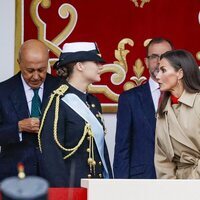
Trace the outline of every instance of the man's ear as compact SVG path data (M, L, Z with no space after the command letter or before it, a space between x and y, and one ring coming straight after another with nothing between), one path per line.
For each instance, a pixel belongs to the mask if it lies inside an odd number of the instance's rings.
M20 61L18 57L17 62L20 66Z
M144 59L145 66L146 64L147 70L149 68L148 65L148 58L146 56Z

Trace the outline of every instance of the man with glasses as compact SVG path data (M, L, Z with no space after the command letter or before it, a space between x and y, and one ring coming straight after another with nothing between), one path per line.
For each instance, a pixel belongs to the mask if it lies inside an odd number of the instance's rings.
M150 77L148 81L144 84L138 87L129 90L122 93L120 96L118 104L117 123L116 139L114 160L114 164L113 169L115 178L146 179L152 179L156 178L155 170L154 165L154 156L155 130L156 120L155 115L157 110L160 94L159 86L156 80L156 76L158 72L159 58L162 53L172 50L173 46L169 40L162 38L153 38L149 43L146 48L147 57L144 60L147 67L149 71Z

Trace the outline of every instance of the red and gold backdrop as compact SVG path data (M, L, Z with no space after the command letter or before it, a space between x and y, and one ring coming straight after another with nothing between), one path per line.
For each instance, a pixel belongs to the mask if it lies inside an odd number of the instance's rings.
M145 50L144 45L151 37L165 37L171 40L174 44L175 48L183 48L191 51L200 65L200 0L16 0L16 42L15 55L16 57L20 46L26 39L37 38L45 43L51 51L50 56L50 65L52 66L61 52L62 47L65 42L84 41L96 41L103 56L107 62L103 69L101 82L94 84L89 87L89 91L98 96L102 104L104 112L116 112L118 98L120 93L132 87L142 84L149 76L144 64ZM18 71L17 62L15 71Z

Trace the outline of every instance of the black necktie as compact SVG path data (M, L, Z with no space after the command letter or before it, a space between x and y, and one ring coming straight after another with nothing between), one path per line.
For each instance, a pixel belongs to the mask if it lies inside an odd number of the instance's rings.
M32 99L31 115L31 117L40 117L41 113L41 102L40 98L38 94L39 88L35 89L33 89L34 95Z

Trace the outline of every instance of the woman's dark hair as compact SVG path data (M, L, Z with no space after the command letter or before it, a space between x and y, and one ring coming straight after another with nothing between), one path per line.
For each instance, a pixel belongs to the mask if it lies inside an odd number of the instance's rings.
M161 55L160 60L164 58L168 61L175 70L175 71L179 71L177 70L182 69L183 71L183 76L182 80L184 89L189 93L193 93L200 92L200 72L199 67L195 59L191 53L185 50L174 50L166 52L165 53ZM163 117L164 115L163 111L166 105L170 95L170 92L164 92L161 103L158 109L158 113L160 117Z
M57 75L63 79L65 79L65 80L70 77L73 72L74 66L76 63L77 62L72 62L74 63L69 63L59 67L56 71Z

